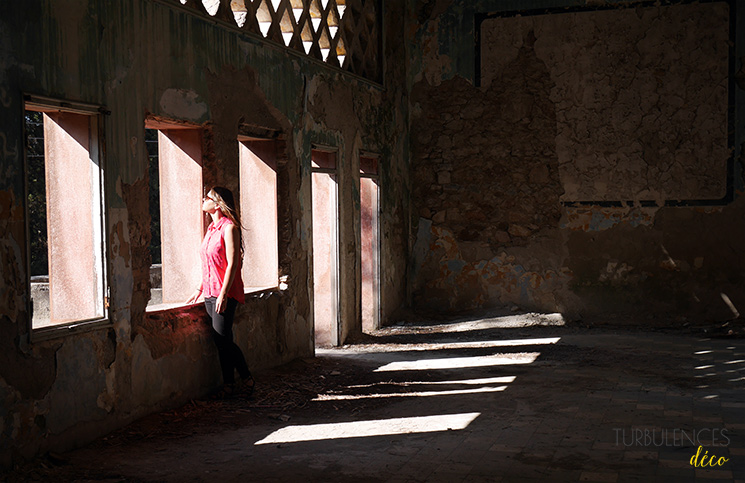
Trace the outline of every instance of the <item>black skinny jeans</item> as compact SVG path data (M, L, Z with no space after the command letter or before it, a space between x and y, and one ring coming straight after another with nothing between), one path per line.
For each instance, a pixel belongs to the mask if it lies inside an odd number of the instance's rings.
M216 308L216 297L205 298L205 307L211 319L213 338L217 347L223 378L224 384L233 384L235 381L234 370L237 370L241 378L246 380L251 378L251 374L246 363L243 353L238 346L234 343L232 329L234 316L238 301L232 298L227 298L226 303L226 307L223 313L217 313Z

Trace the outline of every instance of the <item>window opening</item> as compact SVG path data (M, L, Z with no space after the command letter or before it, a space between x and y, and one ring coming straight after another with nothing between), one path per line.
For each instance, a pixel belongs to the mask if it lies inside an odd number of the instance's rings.
M290 0L292 12L295 19L296 25L300 25L300 20L304 10L304 6L302 0Z
M338 0L336 1L336 5L339 15L339 19L343 18L346 7L346 1L344 0Z
M149 212L151 220L150 226L151 238L149 249L151 257L151 264L156 265L160 268L161 260L160 214L159 183L158 141L158 131L155 129L145 129L145 141L149 163Z
M150 282L151 287L148 310L166 309L168 305L182 305L191 294L201 278L201 265L199 249L204 231L204 216L201 210L201 203L203 194L202 171L201 128L151 120L145 122L145 142L149 164L149 203L151 238L149 249L151 255Z
M331 38L336 38L338 30L339 19L335 9L331 9L328 14L327 21L329 32Z
M256 16L260 30L264 37L268 37L269 30L272 24L272 11L271 13L265 1L260 4L256 11Z
M307 21L301 33L301 38L303 47L306 54L309 54L311 49L313 46L313 34L310 27Z
M108 305L104 249L103 171L99 156L99 119L97 109L89 106L61 110L56 100L47 105L32 98L25 106L27 210L28 250L31 326L33 330L106 320Z
M340 67L345 67L346 49L344 43L343 38L339 38L336 49L336 55Z
M282 36L285 46L289 46L294 34L295 26L288 11L286 9L281 18L280 25Z
M233 13L236 24L241 28L246 22L248 14L248 10L245 4L245 0L231 0L231 9Z
M310 13L311 23L314 31L317 32L321 23L323 13L321 8L320 8L317 0L311 2L309 10Z
M28 191L29 227L30 237L30 272L33 282L43 282L48 283L48 255L47 232L46 195L43 125L43 116L41 112L27 110L25 114L27 139L27 169Z
M277 141L243 137L239 137L240 181L240 212L243 231L244 256L242 268L242 275L246 292L278 286L278 235L277 190Z
M202 0L202 3L207 12L210 16L212 16L216 15L220 5L220 1L218 0Z
M329 55L330 51L330 44L327 32L324 28L319 37L319 44L323 60L326 61Z
M151 258L150 276L151 294L149 305L162 304L162 268L161 245L160 214L159 164L158 155L158 130L154 129L145 129L145 143L148 157L149 185L149 191L148 195L149 201L150 227L151 241L149 247L149 251Z

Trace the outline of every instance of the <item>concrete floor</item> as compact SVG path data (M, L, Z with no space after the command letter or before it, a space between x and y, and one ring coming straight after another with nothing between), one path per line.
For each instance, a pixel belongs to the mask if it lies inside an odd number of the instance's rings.
M681 335L614 329L580 329L563 326L560 317L527 315L416 326L391 326L358 345L319 351L315 360L257 376L260 386L252 399L193 403L193 412L183 408L140 422L86 448L58 457L58 464L24 472L26 478L86 481L319 481L458 482L579 481L602 482L645 481L745 481L745 341L741 338L711 338L696 334ZM716 455L722 466L695 468L689 462L702 444L701 455ZM300 404L281 403L305 394Z

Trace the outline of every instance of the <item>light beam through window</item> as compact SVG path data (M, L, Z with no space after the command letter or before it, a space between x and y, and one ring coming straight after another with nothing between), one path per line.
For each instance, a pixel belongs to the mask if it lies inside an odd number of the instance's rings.
M481 413L480 412L452 414L360 421L337 423L287 426L272 433L263 439L253 444L257 445L285 443L378 436L462 430L469 426Z

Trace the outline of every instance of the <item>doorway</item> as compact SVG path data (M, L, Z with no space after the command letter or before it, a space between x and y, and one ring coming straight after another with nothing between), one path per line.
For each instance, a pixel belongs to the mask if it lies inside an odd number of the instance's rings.
M378 166L377 157L365 156L360 156L360 217L361 265L361 306L362 328L363 332L369 333L380 328L380 277L379 260L380 248L379 225L379 193Z
M315 345L319 347L339 346L339 326L338 219L336 156L334 152L315 149L311 151L312 173L312 209L314 301L314 315Z

